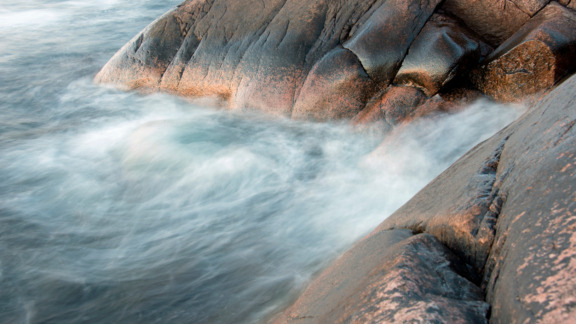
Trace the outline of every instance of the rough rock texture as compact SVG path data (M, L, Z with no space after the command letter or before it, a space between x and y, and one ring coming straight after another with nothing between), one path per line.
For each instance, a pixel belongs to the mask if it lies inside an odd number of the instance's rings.
M466 271L455 256L431 235L427 234L412 235L412 231L402 230L377 232L360 242L341 257L318 278L312 283L296 303L272 322L281 323L403 323L412 321L446 323L485 323L489 305L484 302L481 290L459 274Z
M561 79L562 72L571 71L575 39L574 17L573 1L563 0L562 5L546 0L368 0L257 0L188 0L154 22L122 48L96 76L96 82L116 84L129 89L158 90L193 97L215 97L224 108L244 110L254 109L295 118L317 120L350 119L360 112L371 109L390 85L406 85L419 88L428 96L458 88L470 90L466 72L479 66L492 49L485 42L499 49L490 56L490 64L472 74L476 86L489 95L507 101L548 89ZM461 84L450 83L453 78L465 81Z
M318 99L317 91L326 91L326 98L351 95L345 86L346 80L368 84L368 79L385 84L391 81L411 43L434 10L440 0L376 0L370 1L352 0L346 1L310 0L271 0L261 1L189 0L153 23L119 51L96 76L96 82L120 84L126 87L168 91L187 96L217 96L231 109L258 109L289 116L296 103L296 118L305 115L320 116L333 114L336 118L349 117L359 110L358 106L365 104L371 93L366 86L364 94L355 91L337 112L330 112L335 103L327 99ZM338 77L331 75L333 68L330 62L343 61L347 69ZM342 82L334 87L327 86L335 77ZM381 51L383 45L394 51ZM349 53L342 52L341 45L348 49ZM410 16L410 24L403 23ZM355 63L350 53L357 56Z
M510 101L520 100L528 95L532 95L550 88L557 82L576 68L576 17L576 13L555 3L551 3L543 9L511 37L496 49L487 59L488 63L478 71L474 73L472 79L479 89L499 100Z
M414 198L381 224L375 231L405 228L432 234L466 260L483 278L483 286L487 292L487 299L493 307L491 321L498 323L551 322L576 320L576 178L576 132L573 127L576 123L576 77L572 77L537 103L520 119L468 153L420 192Z

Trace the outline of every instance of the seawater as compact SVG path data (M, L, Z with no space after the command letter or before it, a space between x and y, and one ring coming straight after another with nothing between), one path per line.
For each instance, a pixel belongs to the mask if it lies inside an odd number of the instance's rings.
M251 323L260 321L291 302L315 273L369 231L471 147L514 120L521 108L478 102L459 113L426 119L394 131L394 136L359 133L343 123L322 124L291 121L257 114L239 114L199 106L181 98L161 94L145 95L124 92L92 84L92 78L113 53L151 21L180 2L143 0L136 4L126 0L64 1L0 0L0 323Z

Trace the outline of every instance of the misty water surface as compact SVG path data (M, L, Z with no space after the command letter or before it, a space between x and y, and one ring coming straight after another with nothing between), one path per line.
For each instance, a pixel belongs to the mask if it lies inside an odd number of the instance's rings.
M384 137L356 132L344 124L321 124L298 122L252 114L238 114L199 106L169 95L140 95L94 85L91 78L120 47L155 18L181 2L110 0L82 1L0 1L0 323L253 323L287 304L317 271L375 226L467 150L510 122L519 114L519 109L480 102L457 114L423 120L403 129L397 139L373 152Z

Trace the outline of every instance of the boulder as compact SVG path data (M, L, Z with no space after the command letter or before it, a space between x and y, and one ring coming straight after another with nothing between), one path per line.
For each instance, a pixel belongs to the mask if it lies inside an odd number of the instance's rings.
M377 88L375 84L365 71L356 56L348 50L341 47L338 47L331 51L314 66L308 75L293 109L292 118L297 119L304 119L320 121L335 119L349 119L356 115L365 105Z
M393 83L418 87L428 96L434 96L446 84L463 69L475 67L492 49L474 35L448 16L435 14L426 24L410 47L408 54L405 58L400 69L396 75Z
M576 91L576 77L573 76L538 102L518 120L488 140L480 144L455 163L379 226L373 233L388 230L406 228L418 233L424 232L432 234L467 262L478 275L487 294L487 300L492 305L491 322L498 323L552 322L569 322L576 320L576 307L574 301L576 265L576 147L576 113L574 95Z
M358 125L365 125L375 123L380 123L383 128L388 128L401 122L409 117L422 103L426 101L427 97L422 91L416 88L408 86L389 86L386 90L373 98L361 112L352 119L352 123Z
M516 101L549 89L561 79L570 73L574 71L576 58L576 13L556 3L552 2L536 15L511 37L497 48L487 59L486 64L472 74L472 80L480 90L500 101Z
M274 318L271 322L279 323L383 323L429 322L446 323L486 323L489 305L484 302L481 290L460 274L466 273L466 269L458 259L432 235L426 234L413 235L408 230L395 230L375 233L359 242L319 276L290 308Z
M188 29L183 22L188 21L192 18L187 11L174 9L153 22L118 51L101 70L95 77L95 81L99 83L111 83L123 88L132 89L140 88L149 89L157 88L160 81L174 57L178 52L188 33Z

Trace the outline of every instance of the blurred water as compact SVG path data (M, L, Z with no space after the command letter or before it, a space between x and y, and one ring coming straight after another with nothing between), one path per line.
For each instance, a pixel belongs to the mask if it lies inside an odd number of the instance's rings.
M69 1L0 1L0 323L254 323L291 301L315 272L375 226L468 149L518 116L519 109L479 102L461 113L420 121L402 129L378 147L383 138L354 132L345 125L295 122L270 117L217 111L166 95L139 95L96 86L91 81L96 72L123 44L151 21L181 1L139 1L137 5L127 0Z

